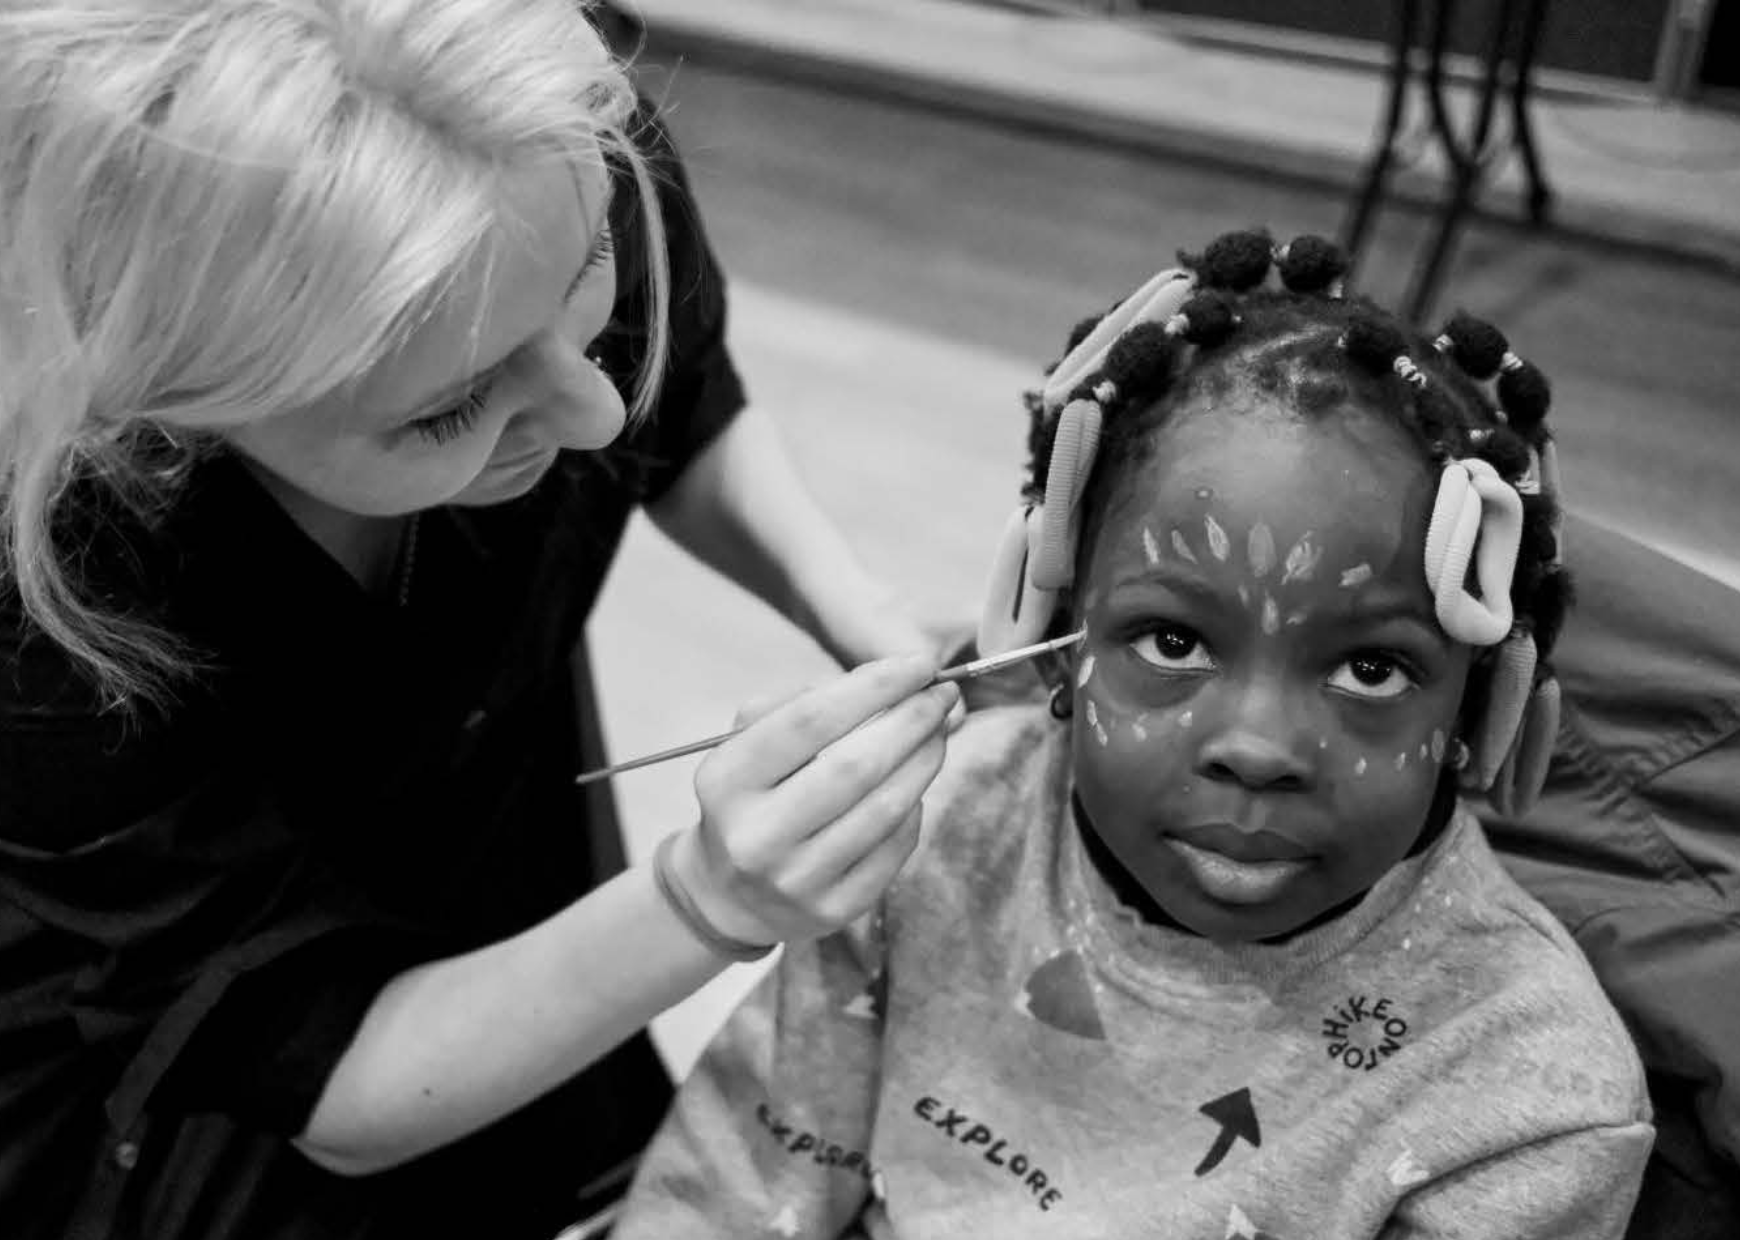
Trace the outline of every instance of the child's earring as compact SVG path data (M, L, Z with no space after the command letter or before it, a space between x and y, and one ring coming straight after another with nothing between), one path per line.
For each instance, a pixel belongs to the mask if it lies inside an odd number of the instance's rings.
M1451 744L1448 766L1453 771L1460 772L1466 769L1472 757L1472 752L1468 744L1460 738L1454 738Z
M1061 722L1070 720L1073 715L1073 689L1067 681L1053 686L1048 701L1048 711L1053 718Z

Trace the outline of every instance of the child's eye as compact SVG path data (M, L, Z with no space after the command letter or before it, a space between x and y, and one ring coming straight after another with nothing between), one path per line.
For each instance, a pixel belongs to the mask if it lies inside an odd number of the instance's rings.
M1132 651L1146 663L1167 671L1204 671L1214 669L1215 663L1198 634L1190 628L1181 625L1167 624L1149 631L1134 639L1130 644Z
M1331 675L1328 682L1331 687L1358 697L1379 700L1398 697L1415 686L1415 680L1394 657L1376 653L1361 653L1343 662Z
M458 404L441 413L414 420L407 425L426 440L438 445L448 443L471 431L489 396L488 384L471 389Z

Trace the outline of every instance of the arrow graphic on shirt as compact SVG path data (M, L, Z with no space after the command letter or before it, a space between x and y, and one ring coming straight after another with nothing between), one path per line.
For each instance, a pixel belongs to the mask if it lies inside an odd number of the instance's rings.
M1195 1170L1195 1176L1200 1177L1207 1174L1220 1164L1238 1138L1243 1138L1254 1147L1261 1147L1260 1129L1247 1086L1202 1105L1198 1110L1222 1126L1212 1145Z

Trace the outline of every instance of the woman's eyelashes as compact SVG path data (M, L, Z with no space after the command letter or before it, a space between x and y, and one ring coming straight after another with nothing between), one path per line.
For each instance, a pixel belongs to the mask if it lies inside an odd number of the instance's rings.
M497 375L503 367L499 364L479 379L458 403L439 413L416 419L405 425L424 440L438 446L452 442L472 430L486 405ZM612 260L616 249L613 234L607 227L599 235L586 262L566 294L563 305L571 303L589 277Z
M491 382L485 382L469 390L459 403L444 412L415 420L409 424L410 428L428 442L438 445L446 444L464 435L473 428L488 399Z

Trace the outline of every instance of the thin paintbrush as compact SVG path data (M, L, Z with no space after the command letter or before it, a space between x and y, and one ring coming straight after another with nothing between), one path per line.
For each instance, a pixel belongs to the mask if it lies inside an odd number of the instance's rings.
M1049 652L1062 650L1079 642L1086 635L1084 630L1066 636L971 661L939 671L930 684L965 680L1008 667ZM587 784L626 771L655 764L710 749L738 734L743 728L738 728L708 738L583 773L576 777L576 784Z

